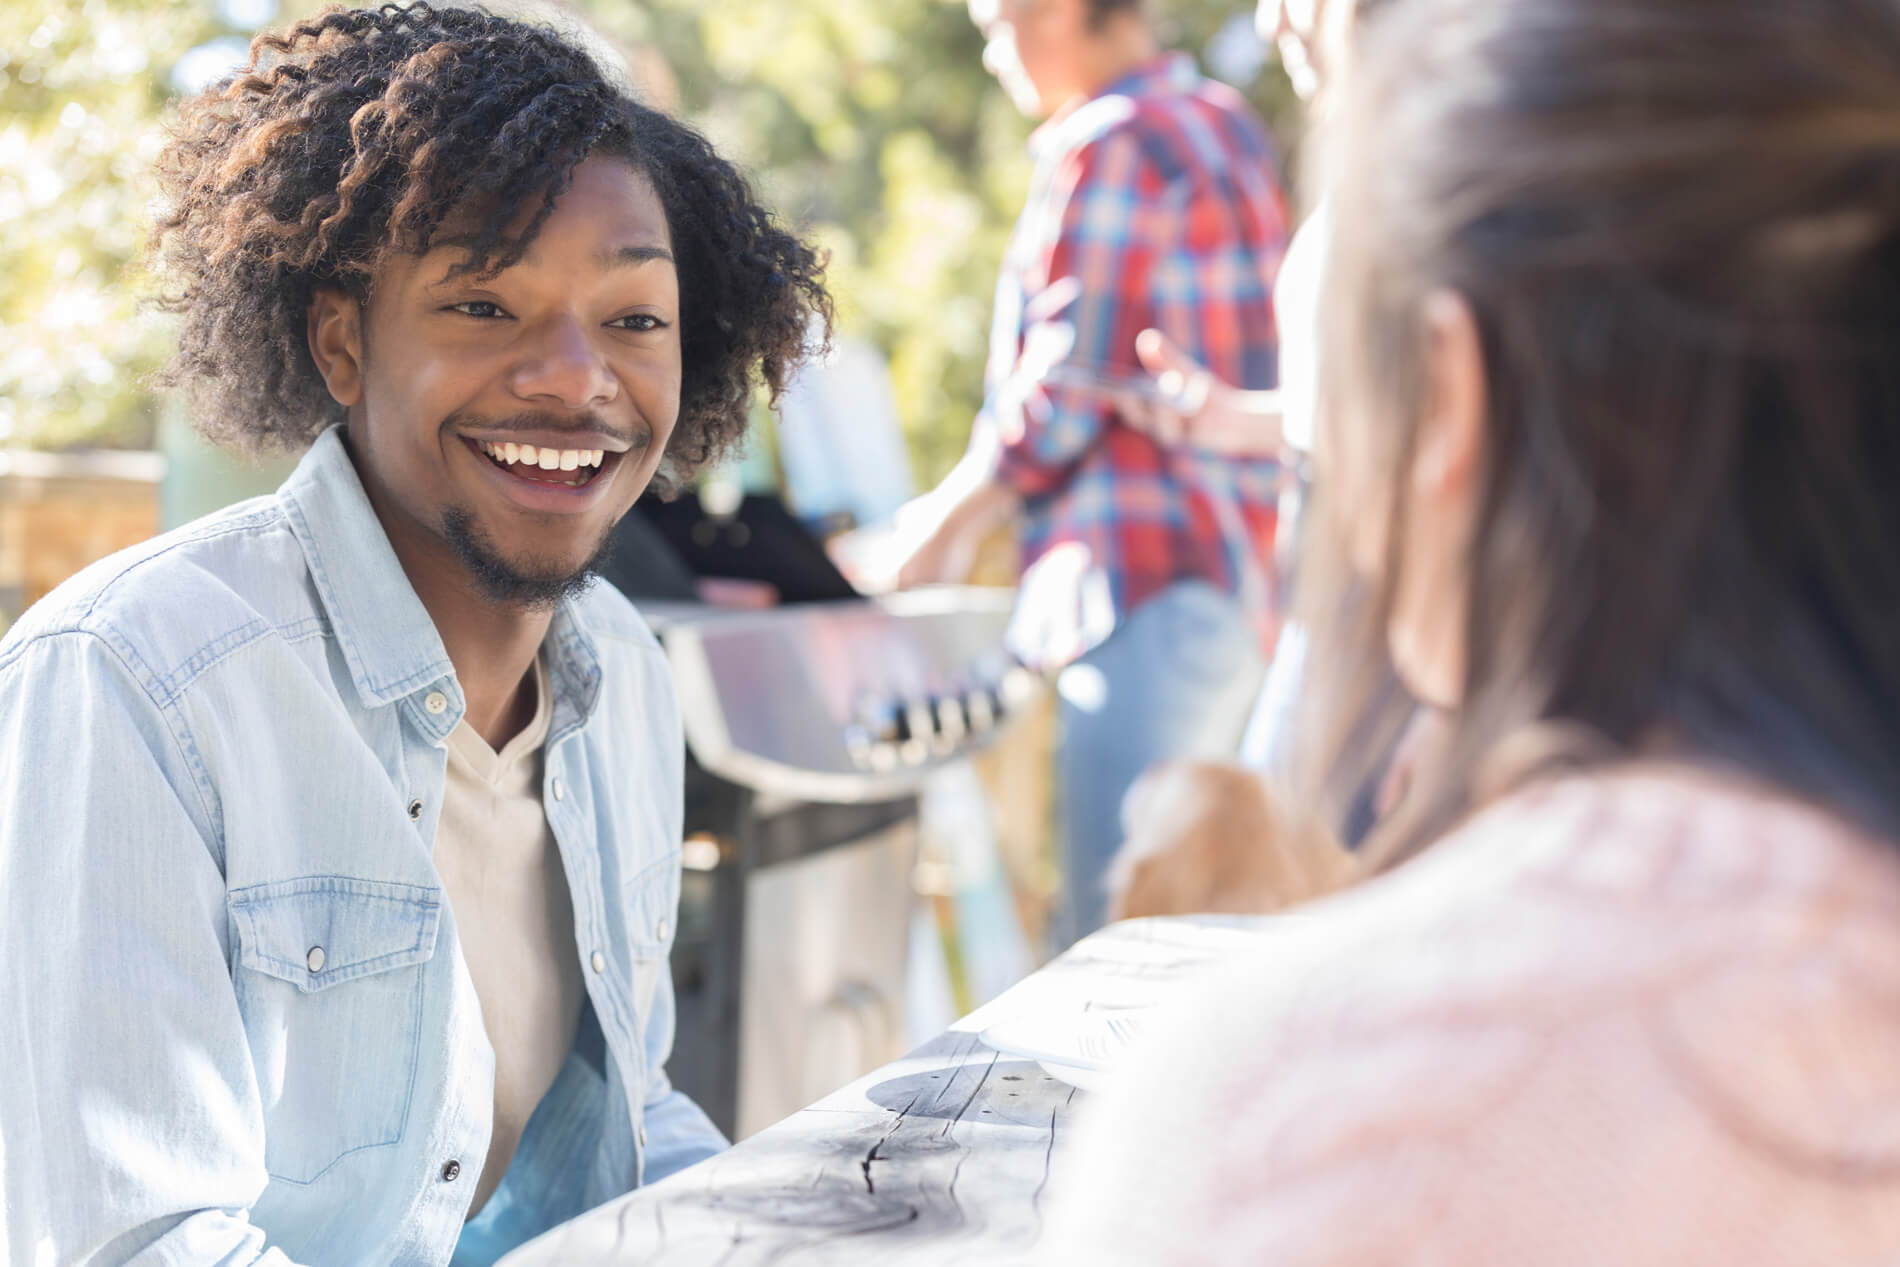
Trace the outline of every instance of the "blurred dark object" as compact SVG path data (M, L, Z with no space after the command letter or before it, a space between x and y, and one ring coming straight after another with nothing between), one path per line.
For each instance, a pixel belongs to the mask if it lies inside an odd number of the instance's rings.
M698 600L697 578L668 540L643 512L643 502L622 519L611 535L612 554L599 569L600 575L634 600L657 599L673 602L694 602Z
M729 515L706 510L698 493L689 491L670 502L644 498L614 532L614 554L601 573L632 598L693 602L700 598L694 581L706 578L759 582L773 586L783 604L855 599L860 596L832 561L819 541L774 494L746 493Z

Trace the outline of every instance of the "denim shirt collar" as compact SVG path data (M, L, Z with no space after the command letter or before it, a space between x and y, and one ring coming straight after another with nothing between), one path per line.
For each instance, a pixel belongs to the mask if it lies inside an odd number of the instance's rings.
M341 426L323 431L277 494L305 556L312 580L361 700L370 707L402 703L417 726L439 744L465 714L466 702L437 628L406 575L371 504L346 447ZM558 605L544 645L555 700L550 743L584 723L598 702L600 678L599 658L575 601L565 599ZM441 691L449 705L438 713L427 710L427 694Z

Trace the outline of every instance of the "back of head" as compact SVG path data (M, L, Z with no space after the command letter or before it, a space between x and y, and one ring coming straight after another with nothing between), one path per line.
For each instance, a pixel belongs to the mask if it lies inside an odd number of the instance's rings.
M1488 762L1529 732L1588 737L1559 747L1586 760L1664 754L1735 768L1900 836L1900 6L1881 0L1406 0L1370 16L1331 141L1338 224L1327 324L1328 394L1319 463L1331 495L1309 577L1322 666L1313 692L1336 734L1364 733L1365 713L1341 694L1383 645L1396 579L1394 561L1355 577L1343 545L1350 516L1386 515L1388 544L1406 532L1405 471L1427 382L1423 307L1433 292L1453 291L1469 305L1481 343L1488 405L1463 617L1466 657L1455 739L1387 845L1401 854L1429 839L1479 799Z

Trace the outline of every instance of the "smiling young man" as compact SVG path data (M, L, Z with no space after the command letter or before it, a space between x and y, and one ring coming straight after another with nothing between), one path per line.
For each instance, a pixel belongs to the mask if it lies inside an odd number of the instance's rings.
M683 756L676 702L657 644L625 599L587 579L612 527L652 481L680 479L738 439L753 376L776 392L827 304L813 253L774 225L739 175L690 130L637 104L563 36L482 13L421 7L331 12L257 44L252 64L230 84L188 104L163 166L162 263L182 325L174 381L189 392L204 431L240 446L309 446L285 487L95 565L32 609L0 644L0 1230L6 1262L481 1263L583 1209L712 1154L724 1141L664 1074L674 1024L667 958L678 891Z

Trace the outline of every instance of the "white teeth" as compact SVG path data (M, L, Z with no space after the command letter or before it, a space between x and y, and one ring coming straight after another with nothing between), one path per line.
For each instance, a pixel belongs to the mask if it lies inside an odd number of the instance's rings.
M603 464L606 451L598 449L580 450L557 450L547 447L538 448L528 444L484 442L480 446L484 452L497 461L508 465L523 464L544 470L572 471L583 468L597 468Z

